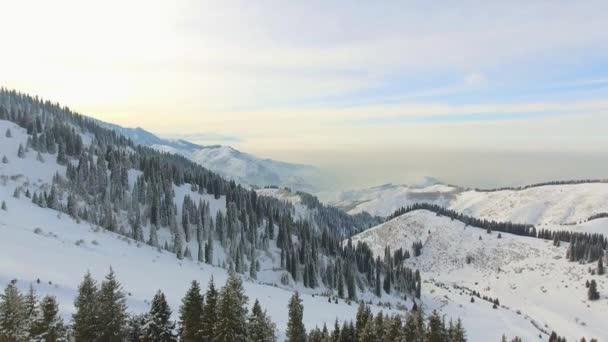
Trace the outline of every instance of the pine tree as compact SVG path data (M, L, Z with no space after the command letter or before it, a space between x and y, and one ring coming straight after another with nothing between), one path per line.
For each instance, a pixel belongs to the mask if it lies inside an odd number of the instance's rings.
M595 280L591 280L590 284L589 282L588 295L588 299L593 301L594 300L598 300L600 297L600 295L597 289L597 284Z
M143 342L176 342L177 338L174 333L175 323L171 319L171 310L167 302L164 294L159 290L155 295L152 301L149 313L145 316L145 322L143 330Z
M212 234L209 234L207 242L205 248L205 262L208 264L212 264L213 254L213 243Z
M258 342L273 342L276 340L275 331L276 328L267 315L265 311L263 311L260 304L258 300L256 299L250 316L248 322L248 336L249 340Z
M123 333L126 327L126 321L127 317L126 308L126 300L120 284L116 279L114 271L110 267L110 271L101 285L98 298L98 311L99 341L106 342L118 342L123 340Z
M460 318L457 321L452 338L452 342L465 342L467 341L466 337L466 333L461 321Z
M35 333L33 341L56 342L60 342L67 341L67 329L62 319L59 314L59 307L56 298L52 296L46 296L41 300L40 307L41 314L35 325Z
M10 129L11 128L8 128L5 133L5 137L10 138L12 137L12 133Z
M23 147L21 143L18 148L18 154L17 152L18 157L22 159L25 158L25 152Z
M27 340L28 332L27 322L23 300L23 298L16 286L13 280L5 289L4 294L0 295L0 341L12 341L19 342Z
M182 249L183 249L182 245L182 241L177 231L174 233L173 246L174 250L173 251L176 255L177 258L181 260L183 259Z
M433 312L429 318L428 330L426 336L428 342L443 342L444 340L445 333L441 319L437 311L433 311Z
M36 335L35 331L35 327L39 314L38 299L36 293L32 284L30 284L28 292L23 298L24 310L25 317L27 326L31 337Z
M597 274L599 275L603 275L605 272L603 262L603 257L601 257L598 259Z
M242 282L238 275L234 272L231 272L225 285L222 289L220 294L218 306L218 319L214 334L215 336L214 341L223 342L236 342L245 341L247 337L246 333L247 307L247 298L244 293Z
M306 333L305 328L303 322L303 304L298 292L295 292L292 296L289 303L288 308L288 320L287 329L286 333L288 342L306 342Z
M7 206L5 201L3 200L1 205L1 209L5 211L7 211Z
M205 294L205 303L202 310L201 319L201 323L202 327L200 331L200 335L203 341L211 341L215 335L215 327L217 323L218 319L218 306L219 294L215 286L213 277L209 281L208 288Z
M8 158L5 156L7 155L3 155L2 162L4 164L8 164L9 162Z
M191 286L182 300L182 304L179 310L179 334L181 341L188 342L195 342L199 340L199 337L203 330L202 324L203 300L199 283L196 281L192 281Z
M143 338L144 334L144 325L146 321L146 315L133 315L128 318L126 333L126 342L141 342Z
M72 326L74 338L76 342L84 342L93 341L98 337L97 305L98 291L96 283L89 272L87 272L79 287L78 295L74 303L76 310L75 314L73 316L73 326Z

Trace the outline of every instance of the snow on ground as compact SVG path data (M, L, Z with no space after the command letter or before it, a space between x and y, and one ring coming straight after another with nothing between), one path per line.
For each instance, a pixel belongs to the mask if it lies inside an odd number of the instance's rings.
M498 341L503 333L512 336L518 335L526 341L538 340L540 331L536 326L549 332L554 330L571 340L579 339L583 336L608 340L608 328L605 324L605 313L608 308L608 276L590 276L587 268L596 266L568 262L565 258L568 243L563 243L561 247L554 247L551 241L502 233L499 240L497 231L488 235L484 229L472 227L426 210L419 210L405 214L353 237L353 243L364 241L368 243L376 255L383 256L385 246L390 246L393 251L400 247L410 250L413 242L420 241L424 244L421 256L408 259L405 264L421 270L423 281L423 302L428 310L438 309L449 317L462 317L471 341ZM585 280L595 278L602 298L595 302L587 302ZM470 303L472 289L500 301L501 307L495 310L490 303L477 298L475 303ZM465 261L470 257L470 265Z
M24 290L32 283L40 294L54 294L59 298L61 311L67 320L74 309L73 304L78 285L87 269L100 282L112 266L125 290L129 293L128 302L130 312L142 312L148 310L148 302L158 288L164 291L175 314L186 291L192 280L198 280L204 288L212 276L218 285L223 285L228 275L224 269L186 260L179 261L174 254L164 252L84 222L78 223L67 215L48 209L39 208L26 199L14 199L11 187L0 187L0 198L7 203L8 211L0 211L0 287L4 288L11 279L17 279L20 287ZM342 301L338 304L327 303L327 297L315 296L304 290L302 295L305 308L304 318L307 329L324 324L332 325L335 319L354 319L357 304L349 305ZM254 299L259 299L281 332L285 332L287 320L287 304L292 292L288 290L246 281L244 285L252 306Z
M343 208L352 214L365 211L373 215L388 216L398 208L422 202L440 205L474 217L503 221L510 221L515 223L569 225L584 222L591 216L598 213L608 212L608 183L587 183L586 184L550 185L529 188L524 190L505 190L489 192L462 189L441 184L437 184L422 188L389 184L373 188L344 192L332 195L325 195L324 199L327 203Z

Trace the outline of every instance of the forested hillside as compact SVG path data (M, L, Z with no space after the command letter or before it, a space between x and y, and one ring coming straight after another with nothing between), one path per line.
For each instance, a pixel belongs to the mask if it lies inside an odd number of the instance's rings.
M15 149L16 157L20 159L35 155L38 163L57 165L50 182L34 185L29 179L15 186L15 196L29 199L38 206L63 212L76 219L92 223L140 242L174 253L178 259L188 258L234 270L255 279L264 265L271 267L283 286L302 285L309 288L323 288L354 300L360 291L372 292L378 279L392 276L395 265L374 258L366 245L341 245L347 235L370 225L371 218L354 219L334 209L324 208L313 220L295 219L292 204L270 197L258 196L256 192L229 181L182 156L165 153L140 145L88 118L59 105L2 88L0 92L0 119L13 122L23 129L23 133L6 131L2 138L9 141L19 134L25 139ZM395 281L395 290L409 295L420 281L407 276ZM414 275L414 270L402 269L403 274ZM4 155L7 164L13 162ZM321 206L316 202L309 205Z

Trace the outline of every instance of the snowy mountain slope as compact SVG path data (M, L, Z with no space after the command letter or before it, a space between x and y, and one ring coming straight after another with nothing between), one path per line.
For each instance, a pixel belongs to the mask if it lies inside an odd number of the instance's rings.
M148 302L159 288L164 291L175 315L191 280L197 280L205 286L212 276L217 284L223 285L228 273L223 269L187 260L180 261L171 253L158 251L157 249L85 223L78 223L69 217L51 210L40 208L23 200L10 197L6 187L0 187L0 198L6 199L8 211L0 213L0 248L2 255L0 265L0 287L4 288L10 280L17 279L20 287L25 290L32 282L39 293L56 295L60 303L60 309L68 322L74 309L72 304L77 292L77 287L87 269L100 281L110 268L114 269L126 292L130 293L128 300L129 311L142 312L149 310ZM321 327L325 322L329 327L337 319L355 319L356 305L348 305L342 301L338 304L327 304L327 298L304 292L302 296L305 305L304 320L307 328ZM283 335L287 321L286 308L293 291L246 281L244 285L250 301L250 306L257 297ZM36 284L38 278L42 283Z
M141 128L126 128L111 124L103 123L103 125L115 131L132 139L135 143L151 147L164 152L182 155L210 170L244 185L266 186L271 185L284 186L303 191L312 192L318 190L318 184L322 177L320 170L310 165L288 163L269 159L262 159L250 154L242 152L228 146L219 145L203 146L180 139L167 139L161 138Z
M419 268L424 279L428 279L423 288L423 302L430 308L436 308L448 315L456 314L462 317L469 333L477 335L481 331L472 327L501 322L505 333L509 336L518 335L526 340L536 340L540 331L531 322L550 332L554 330L571 340L585 336L608 340L608 329L604 323L604 313L608 304L608 276L589 275L588 268L596 266L568 262L565 258L567 246L554 247L550 241L501 233L500 240L496 231L488 235L484 229L467 226L460 222L425 210L418 210L403 215L353 237L353 243L361 241L368 243L376 255L382 257L386 246L390 246L393 251L399 248L410 250L413 242L420 241L424 244L421 256L408 259L404 263ZM602 294L601 301L587 302L585 280L595 278ZM479 299L474 303L470 303L472 289L493 298L499 298L501 305L509 308L492 309L492 304ZM500 334L488 335L476 340L499 340Z
M346 209L352 214L365 211L373 215L387 216L393 213L396 209L419 202L435 204L449 208L465 214L479 218L539 225L544 224L560 225L577 223L585 221L592 215L599 213L608 212L608 183L586 183L582 184L567 184L532 187L522 190L502 190L489 192L470 190L439 184L418 188L392 184L366 189L344 192L333 196L325 196L325 202Z
M158 288L164 291L175 313L191 280L198 280L205 286L212 275L220 286L228 276L225 269L193 261L188 259L178 260L175 254L131 239L83 221L79 223L67 214L33 204L24 192L49 191L53 176L57 173L64 176L67 168L56 163L56 155L41 153L43 161L37 159L37 151L25 151L22 159L17 154L19 145L26 146L28 136L25 130L10 122L0 120L0 158L5 155L9 162L0 164L0 201L5 201L8 210L0 210L0 287L5 287L12 279L16 279L23 290L32 282L40 294L52 293L59 298L62 313L68 321L77 286L87 269L100 281L112 266L129 295L129 311L140 312L147 310L147 303ZM280 278L285 272L280 270L280 251L273 240L269 251L257 256L261 265L257 281L247 280L245 286L251 305L256 297L267 310L283 334L286 326L286 305L294 290L301 291L305 306L305 323L309 329L317 325L332 324L335 319L353 319L357 307L341 301L337 304L327 304L327 297L319 296L328 290L322 286L312 289L295 284L280 285ZM177 210L181 212L185 194L189 195L194 201L202 200L209 203L212 216L219 211L226 212L226 200L223 195L216 199L211 195L192 190L190 183L179 186L173 185ZM213 265L223 265L225 254L219 241L215 241L213 256ZM159 229L159 244L170 243L172 236L168 229ZM117 217L117 231L129 228L125 217ZM140 171L129 170L128 181L131 188ZM370 300L374 294L364 292L359 294L361 299ZM196 251L196 243L192 240L188 245L191 251ZM144 236L148 237L150 226L144 226ZM12 138L4 137L7 129L11 130ZM394 297L394 303L404 302ZM20 195L14 198L15 188Z
M326 193L321 196L324 201L331 205L342 208L352 214L354 214L365 211L371 214L385 217L391 214L396 210L402 207L421 202L429 203L444 206L448 205L459 192L460 189L440 184L435 184L424 187L413 187L405 185L389 184L364 189L345 191L335 194L330 194Z

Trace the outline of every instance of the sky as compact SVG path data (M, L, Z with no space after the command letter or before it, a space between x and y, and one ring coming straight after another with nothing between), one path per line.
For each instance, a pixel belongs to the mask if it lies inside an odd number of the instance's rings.
M143 1L1 0L0 25L0 85L58 102L84 114L129 127L141 127L166 137L183 138L203 144L226 144L262 157L315 165L336 176L341 187L363 187L389 182L406 183L431 175L450 183L472 186L503 186L555 179L608 177L608 3L604 1L276 1Z

